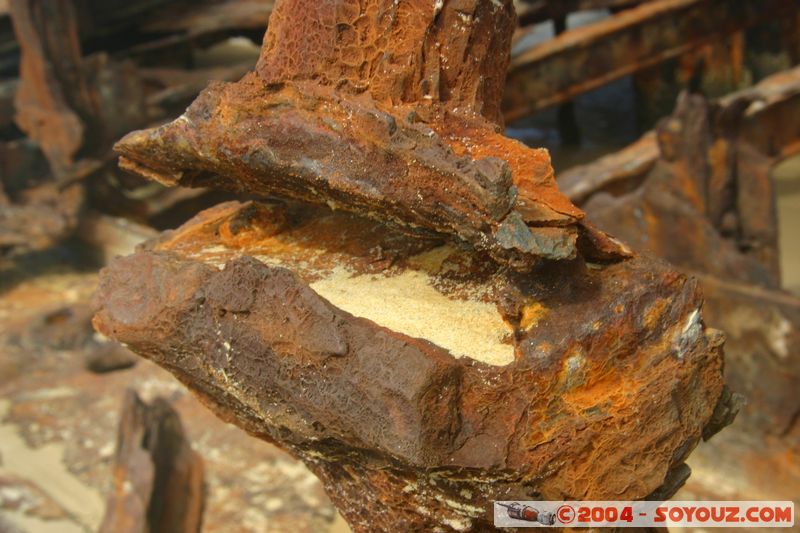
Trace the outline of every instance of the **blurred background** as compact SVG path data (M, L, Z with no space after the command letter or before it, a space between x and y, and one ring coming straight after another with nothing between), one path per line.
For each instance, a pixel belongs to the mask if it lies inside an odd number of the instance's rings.
M115 452L117 436L140 406L126 390L150 405L163 398L175 438L190 447L205 471L205 489L194 496L203 510L202 531L348 531L313 475L288 455L215 418L170 375L91 330L91 298L101 266L163 230L177 227L201 210L236 196L212 190L168 188L119 170L111 147L124 133L175 119L211 80L235 81L254 67L273 2L262 0L0 0L0 531L61 532L95 531L100 527L115 477L128 475ZM800 499L800 238L800 102L800 3L795 0L533 0L516 2L518 17L504 104L507 134L529 145L549 148L560 187L596 224L642 251L658 255L700 280L706 294L705 321L726 333L726 380L748 400L734 424L697 449L688 461L693 473L676 499Z

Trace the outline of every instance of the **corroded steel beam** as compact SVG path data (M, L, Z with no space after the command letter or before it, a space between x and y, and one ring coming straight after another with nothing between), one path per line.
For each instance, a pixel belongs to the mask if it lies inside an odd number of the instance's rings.
M61 0L46 2L31 0L11 0L10 7L16 36L22 50L19 87L16 94L16 122L27 135L38 143L48 158L54 173L59 177L70 173L77 153L83 144L85 128L81 117L87 114L91 105L89 93L85 77L81 75L81 52L78 34L78 17L73 2Z
M540 109L571 100L576 96L626 75L675 57L709 42L764 20L788 16L796 16L799 8L794 0L659 0L626 10L594 24L568 31L515 57L510 66L503 108L507 120L516 119Z
M522 0L517 3L518 22L521 27L565 16L571 13L582 11L604 9L619 9L632 7L639 4L655 0Z

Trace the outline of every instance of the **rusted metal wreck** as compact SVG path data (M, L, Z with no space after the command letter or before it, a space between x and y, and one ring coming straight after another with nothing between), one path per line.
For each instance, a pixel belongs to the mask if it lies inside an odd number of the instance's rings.
M500 109L515 16L511 0L319 2L284 0L275 4L257 68L237 83L212 83L180 118L159 128L131 133L116 145L123 166L162 183L221 188L279 200L225 203L206 211L104 269L96 302L95 328L172 372L222 418L300 458L322 480L331 499L354 530L484 530L491 527L493 499L636 499L671 496L689 474L684 461L697 443L730 422L736 408L722 382L722 334L704 326L698 283L658 260L635 253L590 224L582 211L558 190L547 152L504 137Z

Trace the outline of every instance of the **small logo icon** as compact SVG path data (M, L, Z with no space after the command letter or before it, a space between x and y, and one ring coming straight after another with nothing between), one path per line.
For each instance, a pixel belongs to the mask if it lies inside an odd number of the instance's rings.
M569 524L574 520L576 515L575 511L573 507L569 505L561 505L556 512L556 515L561 523L565 524Z
M517 502L509 504L499 503L496 504L505 508L506 508L508 516L513 519L531 522L537 522L543 525L553 525L555 522L555 517L554 513L546 511L540 511L537 509L527 505L523 505Z

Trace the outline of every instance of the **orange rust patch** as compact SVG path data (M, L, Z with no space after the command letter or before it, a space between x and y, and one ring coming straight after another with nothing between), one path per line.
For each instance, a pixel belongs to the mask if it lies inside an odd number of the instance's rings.
M521 313L520 326L523 330L528 330L534 327L547 315L548 311L545 306L537 302L533 302L524 306Z

